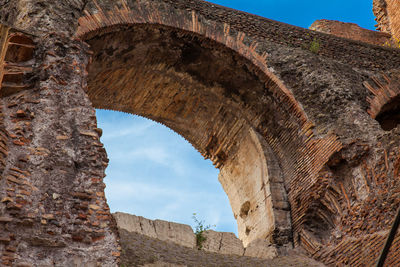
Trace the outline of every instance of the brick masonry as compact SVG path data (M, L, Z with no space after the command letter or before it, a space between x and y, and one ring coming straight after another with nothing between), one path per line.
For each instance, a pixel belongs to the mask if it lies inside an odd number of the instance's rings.
M396 45L399 47L400 31L400 3L395 0L373 0L373 10L376 17L377 25L377 29L383 32L388 33L392 35Z
M310 27L310 29L345 38L372 44L382 46L387 46L391 44L391 34L383 32L379 32L366 29L362 28L356 24L352 23L346 23L338 21L321 19L314 22Z
M97 129L94 108L110 109L142 115L164 124L182 135L221 171L220 178L238 221L240 237L245 244L261 238L281 254L289 253L293 246L305 249L310 256L329 265L369 266L376 260L398 206L398 187L399 129L387 127L400 121L387 115L397 110L400 55L399 49L387 48L296 27L200 1L190 0L104 1L73 1L69 6L57 0L39 10L41 1L31 2L20 14L32 10L32 20L26 21L19 14L0 12L0 18L4 25L0 29L0 68L2 119L0 126L0 159L2 163L0 218L1 230L0 249L3 265L27 266L60 264L64 266L116 266L120 253L115 223L106 204L103 181L107 158L99 138L102 130ZM399 258L394 249L388 261L395 267ZM15 2L7 2L6 9L14 10ZM395 248L400 245L396 238Z

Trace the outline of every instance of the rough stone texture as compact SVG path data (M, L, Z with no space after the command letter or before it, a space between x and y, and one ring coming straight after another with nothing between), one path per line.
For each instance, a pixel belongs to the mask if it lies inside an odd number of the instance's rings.
M100 142L96 127L95 112L83 89L86 85L87 46L82 43L54 35L49 35L45 38L32 39L36 45L34 54L27 54L24 48L30 49L23 40L29 39L28 36L18 38L20 50L14 50L10 43L5 58L7 66L2 84L2 115L8 153L2 173L0 196L0 213L3 218L0 249L2 266L17 265L22 262L37 266L49 266L56 262L62 266L103 264L111 266L118 262L115 253L119 253L117 247L117 237L113 231L114 227L103 192L104 186L101 182L107 162L105 151ZM19 71L25 67L31 72L28 78L19 79L12 66ZM12 40L19 35L10 34ZM21 88L20 83L28 83Z
M33 34L41 35L53 32L69 36L73 34L77 26L79 17L81 16L83 8L87 5L88 0L67 0L69 1L59 0L50 1L44 0L0 0L0 20L5 24L26 32Z
M160 261L158 261L154 263L149 263L142 266L146 267L186 267L186 265L177 264L173 264Z
M329 265L372 266L377 259L399 204L400 180L400 145L399 110L400 50L381 47L292 26L197 0L100 0L91 2L85 7L83 1L64 1L2 0L0 22L13 27L0 26L1 124L0 185L0 249L2 265L9 266L23 262L46 265L58 262L67 267L72 260L77 264L115 266L118 261L118 235L104 196L103 180L107 159L99 137L102 131L96 128L94 108L111 109L144 116L162 123L182 135L220 170L220 178L237 219L240 238L246 245L259 238L276 247L278 253L288 252L293 246L303 248L313 257ZM383 11L391 31L396 37L398 2L387 0ZM400 239L396 237L387 265L400 266ZM83 40L90 45L92 59ZM80 15L79 28L74 28ZM63 37L74 34L74 39Z
M387 33L379 32L374 31L362 28L356 24L352 23L346 23L338 21L321 19L314 22L310 27L310 29L341 37L372 44L382 46L391 44L391 35Z
M400 32L400 5L399 1L395 0L373 0L373 10L376 17L377 25L376 25L378 30L391 34L395 38L395 43L399 48Z
M180 246L174 243L151 238L146 236L135 233L131 233L121 228L118 233L120 233L122 250L121 257L121 265L128 267L138 266L161 267L223 267L227 266L234 267L257 267L261 266L266 267L323 267L324 265L313 260L301 253L295 252L289 256L282 256L272 259L264 259L244 256L232 255L227 255L209 252L202 250L192 249L184 246Z
M244 256L254 257L267 259L271 259L275 258L278 254L278 252L275 246L271 245L268 241L260 239L257 239L253 241L246 247L245 251Z
M264 238L274 243L272 234L277 229L290 230L291 226L291 222L286 192L283 182L280 178L280 174L279 169L267 168L271 165L275 164L273 154L263 150L268 146L263 146L262 142L262 138L251 130L249 134L242 138L236 155L227 160L219 175L219 179L230 200L234 215L238 223L238 227L239 237L242 239L244 246L256 238ZM286 245L292 237L286 236L281 243Z
M132 233L136 233L148 237L177 244L181 246L192 248L197 248L195 235L191 227L187 225L159 220L150 220L139 216L118 212L113 214L119 229L122 229ZM272 258L269 246L272 244L267 240L252 242L250 252L246 252L251 254L245 254L245 252L242 241L237 238L233 233L221 232L217 232L212 230L208 230L203 233L203 235L206 239L202 245L202 250L209 252L213 252L221 254L258 257L263 258ZM275 247L272 248L276 251Z
M158 220L153 221L140 216L137 216L119 212L113 214L119 228L124 229L131 232L139 233L146 236L159 239L163 241L167 241L179 244L179 245L188 247L193 248L196 246L196 239L192 229L189 225L180 224L166 221Z
M203 244L203 248L205 251L214 252L222 254L234 255L238 255L242 256L244 253L243 243L232 233L224 232L218 232L211 230L206 230L203 235L206 239Z

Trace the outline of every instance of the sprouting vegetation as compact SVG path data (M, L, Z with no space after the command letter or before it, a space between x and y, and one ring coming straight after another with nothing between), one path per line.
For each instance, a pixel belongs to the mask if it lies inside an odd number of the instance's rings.
M310 44L309 50L313 53L316 54L319 52L320 48L320 43L319 41L315 36L313 40Z
M216 227L216 225L205 225L205 221L203 220L199 220L196 216L197 214L195 213L194 212L192 217L195 223L195 227L196 245L199 251L200 250L201 250L203 246L203 244L206 239L206 237L202 234L207 230L209 230Z

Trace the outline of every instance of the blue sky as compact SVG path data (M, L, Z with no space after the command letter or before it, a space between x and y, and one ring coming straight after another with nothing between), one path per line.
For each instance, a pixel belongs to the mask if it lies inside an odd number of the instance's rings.
M153 219L160 219L193 225L192 213L196 212L199 219L203 220L208 224L215 224L218 231L225 231L237 233L236 224L227 197L217 179L218 173L209 160L204 160L200 154L186 141L171 130L155 122L137 116L116 112L97 110L98 126L103 129L103 136L101 140L105 145L110 162L106 172L106 196L112 212L121 211ZM356 23L365 28L374 29L375 22L372 11L372 0L337 0L327 1L305 0L264 0L260 1L252 0L213 0L212 2L290 24L308 28L316 19L330 19Z

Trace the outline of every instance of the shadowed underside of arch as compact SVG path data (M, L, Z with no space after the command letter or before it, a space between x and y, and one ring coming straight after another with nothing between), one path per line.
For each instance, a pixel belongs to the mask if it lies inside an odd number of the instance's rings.
M350 126L335 121L344 111L350 121L352 110L364 119L360 106L366 105L362 83L366 74L378 66L383 70L394 69L399 56L393 51L387 51L393 61L386 61L387 54L378 48L350 42L289 27L288 37L276 33L286 33L286 28L273 22L265 23L267 34L259 33L263 19L251 16L251 22L241 26L241 14L201 2L164 1L122 1L118 3L103 1L88 6L76 35L90 44L94 53L89 72L89 95L95 106L140 114L164 123L185 137L206 157L210 157L220 170L219 178L228 196L238 224L240 238L247 244L258 238L267 239L281 248L293 243L306 249L311 255L328 263L336 262L333 252L341 251L339 262L372 262L382 242L381 236L373 242L370 258L354 257L343 251L344 245L353 241L340 234L343 228L337 226L351 208L351 197L360 193L348 194L349 180L358 179L360 170L347 170L340 164L360 164L344 158L347 152L337 152L343 149L334 132L340 132L347 143L345 149L350 150L359 130L357 124ZM307 38L320 40L321 50L315 55L295 49L307 46ZM369 237L358 237L357 246L369 242ZM316 130L310 118L320 123ZM336 77L333 81L326 77ZM349 186L360 191L357 186Z
M327 136L323 139L314 139L311 123L289 89L268 69L267 54L258 54L256 42L249 42L243 33L230 30L230 26L209 22L202 22L196 12L187 13L176 9L160 14L151 10L164 10L159 7L152 6L152 2L145 2L130 9L123 1L122 7L109 12L96 5L97 10L80 19L80 26L76 35L90 44L94 53L92 63L89 68L89 87L88 94L95 107L122 111L142 115L165 124L179 133L190 142L207 158L211 158L216 167L221 169L220 180L230 200L234 214L238 221L239 235L246 245L257 238L266 238L279 245L288 244L292 238L292 230L300 229L303 221L299 208L292 204L293 229L291 224L289 203L285 191L304 183L314 184L319 171L328 160L331 154L340 149L340 145L335 136ZM274 172L269 168L266 160L260 165L253 157L264 158L266 154L258 152L251 158L245 148L254 142L254 136L261 139L256 142L262 145L262 151L269 151L267 161L276 162ZM304 193L301 189L289 194L289 200L297 198ZM256 175L250 169L260 171Z
M246 245L251 241L258 238L266 238L273 242L272 237L275 221L269 187L270 183L263 151L258 135L253 131L266 114L276 114L272 97L257 74L252 71L248 62L232 51L198 36L166 27L147 25L132 25L123 27L88 40L94 52L89 71L88 95L96 108L110 109L122 111L147 117L166 125L183 136L206 158L210 158L216 167L221 169L220 180L230 199L235 216L238 220L239 234ZM279 172L276 178L277 195L284 208L285 215L278 218L283 231L281 238L286 245L291 239L290 215L285 190ZM243 215L243 203L251 203L247 211ZM246 103L255 103L259 101L259 113L255 106L250 107Z

